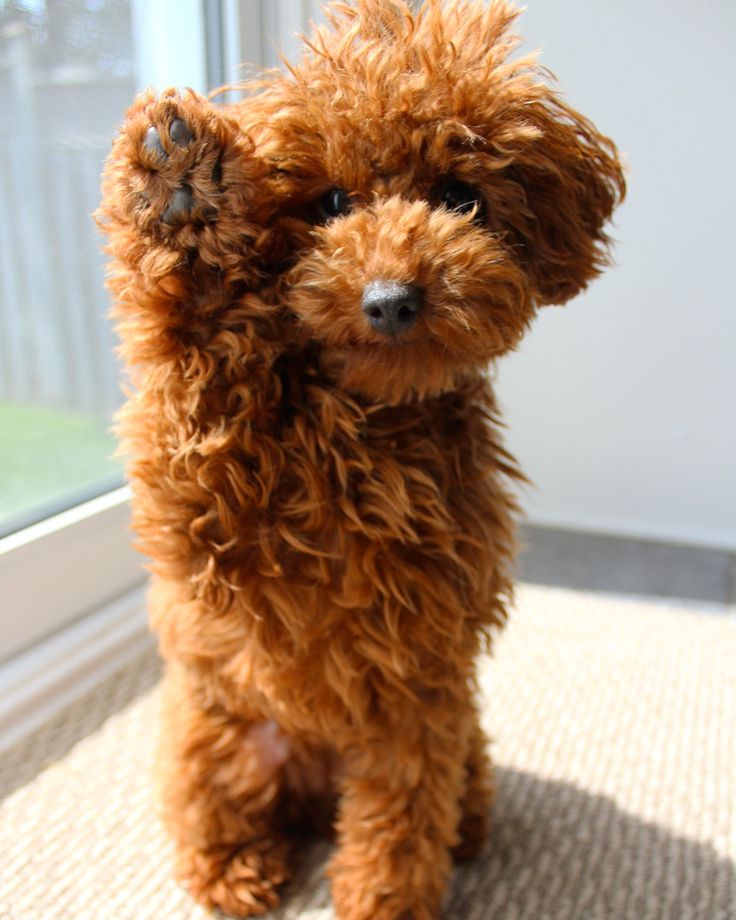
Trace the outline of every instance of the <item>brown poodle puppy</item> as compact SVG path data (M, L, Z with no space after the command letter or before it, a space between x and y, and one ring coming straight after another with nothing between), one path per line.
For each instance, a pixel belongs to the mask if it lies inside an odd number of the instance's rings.
M114 260L111 283L134 391L119 419L134 496L134 524L154 572L152 620L168 663L162 773L164 813L177 845L179 873L197 899L236 915L261 914L276 904L301 827L336 827L338 846L329 870L337 916L343 920L436 919L455 856L472 855L483 839L494 785L474 698L474 658L504 619L512 588L515 463L502 447L486 363L515 347L540 305L565 302L583 288L608 261L604 225L625 189L614 145L557 96L532 58L514 57L513 12L504 2L427 1L417 12L399 0L360 0L331 7L330 25L315 32L298 67L260 79L242 103L219 108L191 92L142 96L132 107L108 162L102 216Z

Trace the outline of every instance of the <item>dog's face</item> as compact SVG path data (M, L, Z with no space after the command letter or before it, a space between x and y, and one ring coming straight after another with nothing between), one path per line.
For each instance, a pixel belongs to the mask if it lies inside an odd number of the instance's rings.
M300 65L262 94L259 147L272 162L275 187L282 187L296 259L284 279L287 303L322 349L323 365L340 385L377 401L398 402L451 389L464 374L515 347L539 305L565 302L587 284L606 262L608 241L602 228L625 188L614 146L556 96L531 58L509 60L517 42L508 30L517 14L504 3L428 0L418 13L394 0L359 0L355 6L333 5L330 27L317 31Z

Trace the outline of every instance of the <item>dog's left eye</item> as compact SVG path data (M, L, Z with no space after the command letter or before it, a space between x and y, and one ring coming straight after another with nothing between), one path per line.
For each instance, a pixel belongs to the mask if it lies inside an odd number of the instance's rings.
M487 218L487 211L483 197L479 190L467 183L456 179L447 181L440 189L439 194L441 202L450 210L465 214L475 210L475 220L479 223L485 223Z
M319 208L323 219L328 220L347 214L352 208L352 202L348 192L341 188L337 187L328 190L319 200Z

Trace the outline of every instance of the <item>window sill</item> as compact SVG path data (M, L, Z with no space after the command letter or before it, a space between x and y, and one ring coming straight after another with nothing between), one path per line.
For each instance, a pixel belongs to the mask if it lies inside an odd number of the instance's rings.
M0 583L3 589L4 614L0 620L0 661L11 659L142 584L146 580L142 557L131 547L132 537L129 526L129 488L123 487L96 498L0 539Z
M0 751L7 749L23 737L29 734L111 674L153 645L153 638L148 630L145 606L145 589L140 586L6 662L0 665Z

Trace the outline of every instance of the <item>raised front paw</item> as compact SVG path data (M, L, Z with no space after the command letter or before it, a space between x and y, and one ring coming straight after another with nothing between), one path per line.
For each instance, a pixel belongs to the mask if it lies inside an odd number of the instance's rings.
M255 236L253 221L259 218L259 166L249 139L223 111L191 91L181 93L170 89L159 97L149 92L139 98L129 112L119 137L115 143L106 170L102 212L103 225L176 250L200 250L208 261L220 264L229 252L237 252L241 259L249 237Z
M178 94L169 93L158 99L150 99L131 113L124 129L128 142L126 153L131 161L130 189L132 213L142 230L170 235L188 224L202 224L216 220L221 207L223 170L222 161L225 155L232 157L235 140L211 105L193 94L181 99Z

